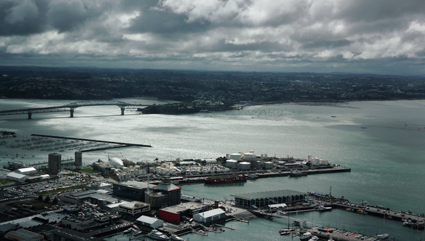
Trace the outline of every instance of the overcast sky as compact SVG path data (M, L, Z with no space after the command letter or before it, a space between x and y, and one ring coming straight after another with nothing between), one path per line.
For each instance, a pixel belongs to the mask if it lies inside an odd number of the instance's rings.
M425 0L221 0L97 0L0 0L0 65L79 66L134 68L257 71L307 72L339 72L415 75L425 75Z

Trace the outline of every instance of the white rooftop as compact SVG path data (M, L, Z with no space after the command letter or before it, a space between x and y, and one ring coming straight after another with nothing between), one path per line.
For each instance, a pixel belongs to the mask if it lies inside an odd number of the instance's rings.
M13 172L9 173L8 172L7 177L19 178L17 179L25 178L26 176L26 175Z
M218 208L216 209L215 209L208 211L200 213L198 214L200 215L205 218L206 218L218 215L225 213L222 209Z
M141 215L143 216L140 216L137 220L137 221L145 223L153 224L159 220L159 219L154 218L147 216Z
M37 170L33 167L29 167L25 168L21 168L17 170L22 173L27 172L33 172Z

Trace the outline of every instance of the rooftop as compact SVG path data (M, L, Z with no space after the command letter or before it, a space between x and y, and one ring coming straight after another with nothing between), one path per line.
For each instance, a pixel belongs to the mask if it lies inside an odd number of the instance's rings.
M200 213L198 214L201 216L205 218L211 217L214 216L225 213L221 208L217 208L219 209L215 209L208 211Z
M115 183L112 185L119 185L133 188L142 189L146 189L148 187L148 183L146 182L130 181L126 181L128 182ZM149 184L150 189L156 186L152 184Z
M188 210L201 209L203 205L200 203L191 202L187 202L185 203L181 203L177 205L172 206L163 208L161 210L173 213L176 213Z
M125 208L130 209L144 207L149 206L149 204L137 201L132 201L134 202L128 202L120 203L119 206Z

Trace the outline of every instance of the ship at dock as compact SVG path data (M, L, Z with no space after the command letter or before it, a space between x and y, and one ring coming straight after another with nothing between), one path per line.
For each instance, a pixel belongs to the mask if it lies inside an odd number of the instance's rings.
M289 173L290 178L291 177L296 177L307 176L307 172L303 171L296 170L292 171Z
M245 182L247 181L247 177L244 175L223 175L221 176L214 176L206 177L205 180L205 184L217 184L228 183Z

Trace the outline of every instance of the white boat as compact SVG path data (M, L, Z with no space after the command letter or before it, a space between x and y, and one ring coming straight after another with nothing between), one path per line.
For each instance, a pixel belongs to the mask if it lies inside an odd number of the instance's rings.
M170 240L169 237L159 231L155 229L154 229L149 233L147 235L148 237L156 240Z
M321 206L318 207L318 211L331 211L332 209L332 207L325 207L321 205Z
M186 241L186 240L180 237L175 234L171 234L171 240L178 241Z
M389 238L388 237L388 233L382 233L384 234L379 234L375 236L380 239L381 239L381 240Z
M316 236L312 236L308 241L317 241L320 239Z
M312 234L309 232L304 233L302 236L299 237L301 241L308 241L311 237L312 239Z

